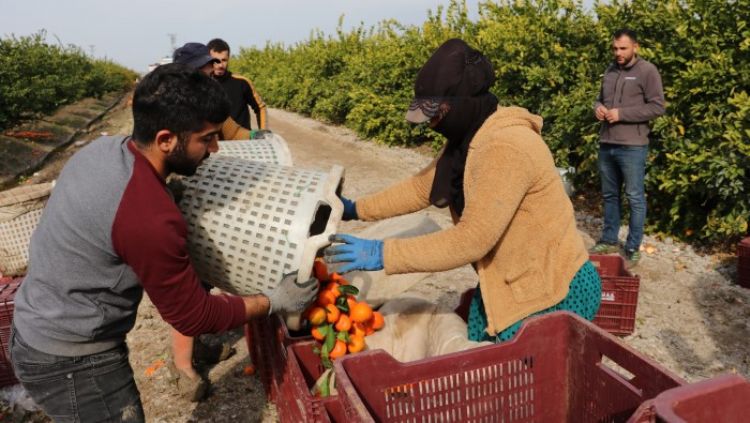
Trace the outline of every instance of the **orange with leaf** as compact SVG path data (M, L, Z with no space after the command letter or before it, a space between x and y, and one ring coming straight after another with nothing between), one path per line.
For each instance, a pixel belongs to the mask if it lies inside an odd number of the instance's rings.
M367 349L365 337L384 327L384 320L382 314L373 310L369 304L356 300L359 290L338 273L329 273L326 264L320 260L316 260L313 269L313 274L322 284L315 303L302 314L310 322L312 337L320 343L316 349L322 360L324 367L331 369L331 360L341 357L348 353L356 353Z

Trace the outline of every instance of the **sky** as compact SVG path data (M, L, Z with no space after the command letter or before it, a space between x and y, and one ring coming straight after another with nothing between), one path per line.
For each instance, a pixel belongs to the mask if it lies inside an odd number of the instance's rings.
M229 42L233 52L239 52L239 47L262 46L268 41L290 44L307 39L315 28L334 35L340 15L344 15L344 28L349 29L362 23L369 27L385 19L395 19L403 24L420 24L425 21L429 10L435 11L439 5L448 6L448 0L202 0L0 0L0 37L30 35L44 28L47 32L47 41L78 45L88 53L99 58L108 58L139 72L146 72L148 64L157 62L166 55L172 55L170 34L174 34L176 46L195 41L205 43L216 36ZM466 0L470 18L477 19L480 0ZM594 0L583 0L584 5L590 6Z
M0 37L28 35L45 28L48 42L57 42L55 35L64 44L75 44L97 57L111 59L139 72L144 72L150 64L171 53L170 34L175 34L176 47L194 41L205 43L212 38L219 37L228 42L233 52L239 52L239 47L264 46L267 40L289 44L307 39L313 29L319 29L328 34L334 34L340 16L344 14L344 28L348 29L363 23L368 27L386 19L394 18L403 24L419 24L425 21L429 9L435 10L439 4L448 5L448 0L215 0L211 1L183 0L64 0L0 0ZM466 0L470 15L475 19L478 15L478 0Z

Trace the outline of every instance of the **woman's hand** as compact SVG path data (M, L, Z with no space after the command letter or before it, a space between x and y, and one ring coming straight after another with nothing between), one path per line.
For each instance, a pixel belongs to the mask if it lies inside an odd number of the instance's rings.
M375 271L383 269L383 241L362 239L353 236L341 234L336 234L331 237L331 241L339 244L330 246L324 250L325 260L328 263L345 263L336 270L340 273L346 273L355 270L360 270Z
M347 221L354 220L358 220L358 215L356 209L356 203L348 198L338 195L343 204L344 208L342 220Z

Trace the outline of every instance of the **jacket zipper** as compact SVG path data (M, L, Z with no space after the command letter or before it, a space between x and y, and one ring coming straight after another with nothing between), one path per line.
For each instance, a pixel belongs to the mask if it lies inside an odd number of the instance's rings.
M623 98L622 92L624 88L624 82L621 88L620 95L620 99L618 103L617 98L617 90L623 72L622 70L618 70L618 75L615 86L615 92L614 94L615 104L613 104L613 107L618 105L618 104L622 102L622 96Z

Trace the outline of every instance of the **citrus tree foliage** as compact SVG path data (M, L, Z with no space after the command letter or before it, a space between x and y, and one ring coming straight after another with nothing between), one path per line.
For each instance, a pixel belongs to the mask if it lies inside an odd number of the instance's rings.
M594 119L592 107L606 66L611 60L611 33L624 26L639 32L641 56L655 64L662 73L668 112L654 121L647 179L650 229L694 240L714 242L735 238L747 232L750 215L750 98L747 91L750 84L750 2L710 0L614 0L597 4L589 11L577 0L502 0L480 4L479 19L469 20L465 3L458 1L428 14L423 25L408 27L390 19L370 28L360 27L345 32L341 23L335 35L327 35L315 30L306 41L289 46L270 43L264 47L244 49L233 65L237 71L250 77L269 104L355 129L361 135L389 145L412 145L426 142L438 149L445 140L433 132L406 123L403 116L412 94L415 76L432 51L449 38L460 37L486 54L494 64L498 81L492 89L503 105L520 105L545 118L543 134L559 165L576 167L576 182L583 192L598 192L599 178L596 163L599 123Z
M79 47L47 43L45 31L29 36L0 39L0 128L6 128L24 118L51 112L61 105L69 103L85 97L99 96L106 92L125 89L131 85L136 77L135 73L121 66L109 61L93 59L84 54Z

